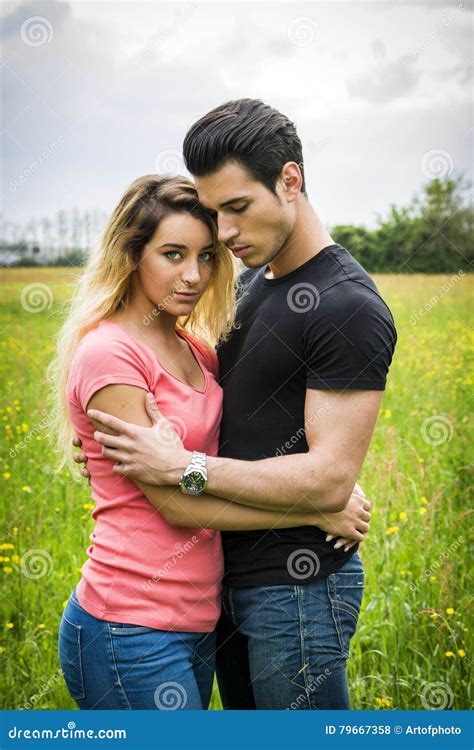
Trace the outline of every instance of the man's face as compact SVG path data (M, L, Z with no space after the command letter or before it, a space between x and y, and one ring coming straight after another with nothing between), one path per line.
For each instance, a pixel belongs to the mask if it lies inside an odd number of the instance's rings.
M267 264L276 258L292 229L294 221L294 203L286 203L284 196L280 183L277 184L277 195L271 192L266 186L252 178L244 168L235 162L228 162L219 169L208 175L194 178L201 203L216 214L219 238L247 267L259 267Z

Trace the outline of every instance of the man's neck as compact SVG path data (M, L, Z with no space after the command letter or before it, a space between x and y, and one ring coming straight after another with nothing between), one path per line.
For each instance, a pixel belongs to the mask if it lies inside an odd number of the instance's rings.
M297 217L292 231L277 257L267 267L265 275L268 279L282 277L299 267L316 255L325 247L334 243L334 241L322 223L316 212L305 197L301 196L300 204L298 208Z

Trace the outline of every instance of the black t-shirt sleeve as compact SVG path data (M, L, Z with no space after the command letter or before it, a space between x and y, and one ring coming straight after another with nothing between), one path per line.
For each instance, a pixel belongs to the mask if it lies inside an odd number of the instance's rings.
M306 366L306 388L327 390L334 389L384 390L388 371L395 347L397 336L392 316L388 308L376 292L361 284L348 281L333 286L320 295L318 307L306 313L303 325L303 353Z

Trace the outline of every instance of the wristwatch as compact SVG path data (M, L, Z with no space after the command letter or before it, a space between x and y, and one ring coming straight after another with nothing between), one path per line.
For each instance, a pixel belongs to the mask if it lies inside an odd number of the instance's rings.
M180 488L183 493L196 496L202 494L205 490L207 482L206 454L193 451L191 460L184 472L180 481Z

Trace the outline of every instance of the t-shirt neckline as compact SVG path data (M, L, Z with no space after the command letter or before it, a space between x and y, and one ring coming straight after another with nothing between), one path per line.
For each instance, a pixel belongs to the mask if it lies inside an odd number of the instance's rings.
M183 381L171 372L164 366L150 347L139 339L131 334L117 322L108 319L104 319L99 323L106 323L114 325L120 329L131 340L143 346L162 369L171 377L179 383L197 393L203 395L207 392L209 380L207 369L203 365L198 357L198 351L194 346L192 341L181 331L177 329L176 332L179 337L186 341L197 364L204 378L204 382L203 389L198 389Z
M265 273L268 267L268 265L261 269L258 275L258 279L262 285L269 286L275 286L285 282L302 271L312 264L319 262L320 258L325 256L332 248L343 248L339 243L333 243L323 248L315 255L310 258L301 265L291 271L283 276L277 278L269 279L265 277Z

